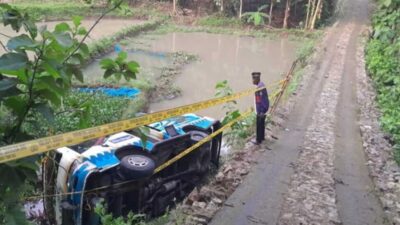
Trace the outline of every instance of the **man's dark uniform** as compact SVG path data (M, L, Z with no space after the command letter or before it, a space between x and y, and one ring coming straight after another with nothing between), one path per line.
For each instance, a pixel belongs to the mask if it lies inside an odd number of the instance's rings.
M269 104L268 93L263 82L259 81L257 85L256 84L257 88L264 88L260 90L255 92L255 104L257 116L257 122L256 120L257 128L256 143L259 144L264 140L265 140L265 124L266 114L269 108ZM253 78L259 79L261 74L259 73L252 73Z

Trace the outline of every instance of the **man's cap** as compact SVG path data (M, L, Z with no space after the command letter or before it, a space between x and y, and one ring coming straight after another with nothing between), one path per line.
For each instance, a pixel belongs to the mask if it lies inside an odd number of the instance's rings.
M252 78L260 78L261 74L260 72L252 72Z

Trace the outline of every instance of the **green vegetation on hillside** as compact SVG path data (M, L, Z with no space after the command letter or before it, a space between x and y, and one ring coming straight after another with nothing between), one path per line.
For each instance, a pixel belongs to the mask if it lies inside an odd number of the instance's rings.
M373 34L371 40L367 43L366 54L367 68L374 82L377 92L377 100L382 113L381 124L384 130L392 135L395 146L395 157L398 163L400 163L400 112L399 108L400 98L400 0L379 0L377 9L373 17Z

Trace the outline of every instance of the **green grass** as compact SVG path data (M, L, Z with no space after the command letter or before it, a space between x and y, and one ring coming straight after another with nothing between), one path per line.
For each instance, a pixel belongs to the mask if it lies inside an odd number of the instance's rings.
M313 40L317 39L321 37L323 33L321 30L318 30L311 32L300 30L290 29L255 29L248 27L237 28L231 27L209 26L183 26L174 24L170 22L168 22L163 25L152 31L147 33L151 35L160 35L175 32L191 33L196 32L201 32L217 34L222 34L244 36L249 36L259 38L276 39L286 37L290 40L295 41Z
M19 4L11 4L24 13L28 13L33 19L37 20L41 20L70 19L74 15L78 15L85 16L99 13L99 9L95 9L90 7L90 5L81 4L73 3L46 3L42 4L28 3L23 3Z
M308 63L309 59L314 52L315 50L315 46L319 39L320 38L315 38L313 39L309 39L303 42L299 49L296 52L296 58L298 61L298 63L295 68L293 72L293 76L291 80L285 93L285 99L296 91L301 81L304 73L304 69L305 67Z
M25 13L27 13L34 19L38 21L67 20L71 19L72 16L97 17L101 15L106 9L102 7L93 5L85 4L80 2L66 1L58 1L54 2L44 1L36 1L32 2L28 1L24 1L22 2L10 4ZM149 10L145 11L138 9L118 9L110 13L107 17L128 18L155 18L161 16L155 12Z
M94 43L89 44L90 58L93 58L103 54L109 52L115 43L127 37L131 37L139 34L142 32L148 31L156 28L163 22L160 20L155 20L139 25L133 25L129 27L123 29L116 33L111 36L103 38L93 42Z
M197 21L197 25L201 26L214 27L223 27L240 28L244 25L243 24L240 19L239 19L235 17L228 17L217 15L213 15L209 16L201 18Z

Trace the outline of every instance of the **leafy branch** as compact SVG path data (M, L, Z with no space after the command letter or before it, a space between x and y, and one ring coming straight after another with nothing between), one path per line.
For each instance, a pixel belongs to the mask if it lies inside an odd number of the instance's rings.
M97 25L104 17L105 16L111 12L115 10L121 6L123 2L123 0L121 0L116 3L115 3L113 7L109 9L102 13L102 15L97 19L96 20L85 35L84 36L80 42L76 47L71 53L72 54L68 55L64 61L64 63L68 61L73 55L74 54L79 50L86 39L92 31Z

